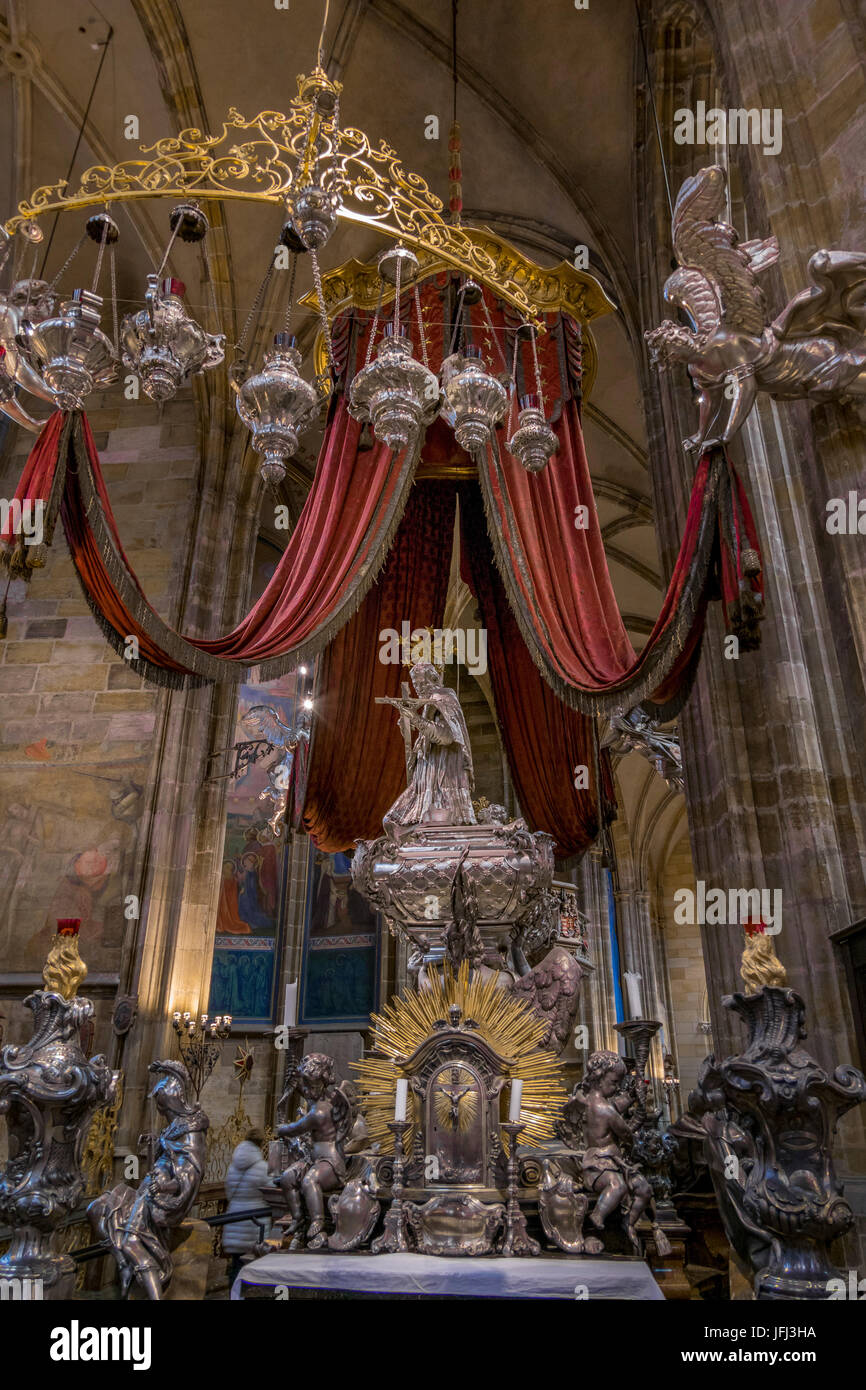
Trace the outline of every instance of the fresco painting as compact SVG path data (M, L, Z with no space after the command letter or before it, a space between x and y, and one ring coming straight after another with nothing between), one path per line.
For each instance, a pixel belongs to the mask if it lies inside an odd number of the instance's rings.
M351 885L349 855L323 853L312 848L305 930L299 1010L299 1025L320 1028L368 1027L370 1015L378 1006L379 958L379 927L376 915Z
M128 896L136 892L138 839L150 762L149 737L142 745L126 737L119 742L83 746L45 737L4 747L0 780L0 877L4 896L0 912L0 958L7 973L40 972L58 917L81 918L81 937L90 971L111 974L119 970L122 945L131 920L124 912Z
M266 822L272 804L260 797L268 786L266 768L275 756L270 754L261 761L251 764L229 787L209 1003L211 1013L230 1013L237 1022L250 1025L273 1023L275 1015L280 943L281 906L284 888L286 847L284 838L275 840ZM273 707L282 721L292 723L295 716L295 673L263 686L243 685L240 690L234 742L250 741L251 734L241 721L252 705L266 704Z

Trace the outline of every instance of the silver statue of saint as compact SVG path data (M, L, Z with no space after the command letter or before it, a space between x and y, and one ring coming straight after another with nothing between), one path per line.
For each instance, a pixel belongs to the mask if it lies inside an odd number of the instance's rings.
M477 822L472 803L474 784L473 766L466 723L456 692L445 686L435 667L427 663L419 663L411 668L410 677L418 698L382 698L377 702L390 704L400 711L401 727L415 729L416 736L407 760L408 786L382 819L386 832L396 839L395 827L429 824L452 825L472 825Z
M158 1137L156 1159L136 1190L122 1183L93 1200L86 1211L94 1233L110 1245L119 1270L122 1295L127 1295L135 1278L150 1300L161 1301L171 1279L173 1270L171 1247L172 1232L188 1216L196 1201L205 1166L208 1118L195 1098L191 1079L184 1064L170 1059L152 1062L147 1070L159 1077L151 1093L159 1112L169 1122Z

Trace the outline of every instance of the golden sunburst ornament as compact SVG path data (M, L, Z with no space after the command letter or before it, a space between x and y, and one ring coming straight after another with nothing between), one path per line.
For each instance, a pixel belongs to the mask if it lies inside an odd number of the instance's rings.
M520 1142L543 1141L554 1136L553 1124L567 1098L559 1061L552 1052L538 1048L547 1026L526 1003L500 988L496 976L484 980L476 973L470 982L468 963L464 962L456 976L446 962L441 975L431 974L431 988L405 994L387 1004L381 1015L373 1015L373 1055L351 1064L357 1073L359 1100L372 1142L378 1142L383 1152L393 1152L393 1138L387 1124L394 1118L396 1082L404 1073L401 1067L442 1020L448 1020L450 1007L458 1006L463 1020L477 1024L477 1034L507 1063L509 1079L523 1080L521 1116L524 1126ZM417 1100L410 1091L407 1118L412 1123L404 1141L405 1152L411 1153L419 1110ZM507 1087L501 1098L503 1119L507 1117Z

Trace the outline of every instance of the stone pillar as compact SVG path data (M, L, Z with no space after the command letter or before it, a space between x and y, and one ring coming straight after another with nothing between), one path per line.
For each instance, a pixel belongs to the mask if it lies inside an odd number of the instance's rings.
M614 991L606 879L600 847L594 846L581 859L578 869L579 907L589 920L589 949L594 969L584 982L578 1020L587 1023L589 1030L588 1051L608 1048L617 1051L618 1037L613 1028L615 1022Z
M749 491L764 556L767 609L761 651L727 660L718 608L711 608L697 684L681 718L689 829L696 877L709 887L781 889L784 915L777 948L793 986L806 1000L810 1050L826 1068L857 1059L849 996L831 934L866 913L863 866L866 807L862 715L866 658L862 615L863 545L857 538L829 538L824 525L828 498L843 495L862 478L863 419L853 407L776 406L763 397L732 453ZM863 65L863 27L844 0L771 1L759 7L737 0L722 7L693 7L713 57L724 107L781 108L784 118L782 150L774 158L749 145L727 151L734 170L731 218L745 236L779 235L780 265L761 278L773 314L805 283L806 260L817 247L866 248L866 207L846 170L847 151L860 147L866 128L866 76ZM678 441L694 428L695 408L683 372L661 379L647 368L645 377L652 478L662 559L668 572L678 547L692 472ZM640 242L642 329L665 317L660 292L671 263L670 230L658 228L665 197L649 119L639 140L637 224L644 228ZM737 988L742 932L737 924L702 929L715 1048L721 1056L741 1049L742 1029L721 1006L721 996ZM669 117L674 107L692 102L677 86L662 6L650 5L656 26L651 48L674 195L683 175L719 158L716 150L673 146ZM863 1119L852 1111L839 1126L848 1162L863 1169ZM656 228L655 246L645 228Z
M621 971L624 977L626 971L637 972L641 977L639 985L643 1018L659 1018L658 1002L664 1003L663 975L661 968L661 951L650 910L650 892L644 889L620 889L615 892L621 959ZM648 1071L657 1076L662 1074L663 1068L660 1040L657 1033L652 1043ZM627 1019L630 1015L627 992L623 981L623 995Z

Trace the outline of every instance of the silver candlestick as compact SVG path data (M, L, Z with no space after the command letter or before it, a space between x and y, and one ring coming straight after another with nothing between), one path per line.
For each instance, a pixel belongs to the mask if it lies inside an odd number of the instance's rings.
M383 1232L372 1245L372 1253L405 1253L409 1251L406 1215L403 1202L404 1184L404 1136L410 1127L410 1122L394 1120L387 1124L394 1136L394 1164L391 1205L386 1215Z
M524 1127L522 1121L508 1121L501 1124L501 1128L508 1136L506 1232L501 1251L502 1256L533 1256L541 1253L540 1244L528 1234L525 1217L520 1209L517 1196L518 1176L517 1137Z

